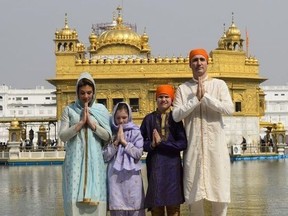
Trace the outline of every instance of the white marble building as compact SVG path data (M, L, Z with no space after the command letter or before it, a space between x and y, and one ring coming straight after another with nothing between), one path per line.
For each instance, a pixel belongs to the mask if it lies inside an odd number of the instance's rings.
M265 116L261 118L261 121L271 122L272 123L276 123L281 122L284 126L286 130L288 129L288 84L286 85L261 86L265 94ZM286 134L287 135L288 135L287 131Z
M241 117L236 115L228 117L229 116L224 116L224 121L228 147L232 145L239 145L242 141L242 137L245 138L249 146L257 146L260 141L260 135L262 139L266 136L266 128L260 128L260 122L280 123L281 122L286 130L286 140L288 140L288 84L286 85L261 86L265 94L265 115L259 119L258 117L251 117L247 116ZM250 151L257 151L256 148Z
M0 88L0 142L7 142L9 132L8 130L10 123L6 121L15 117L21 119L21 118L32 119L50 119L48 118L56 119L56 100L55 89L46 89L42 86L38 86L33 89L14 89L6 85L1 85ZM29 136L29 130L33 129L35 134L35 138L36 138L39 127L42 123L41 122L25 123L27 135L27 139ZM52 140L56 139L56 125L52 124L46 124L45 127L47 130L48 138Z

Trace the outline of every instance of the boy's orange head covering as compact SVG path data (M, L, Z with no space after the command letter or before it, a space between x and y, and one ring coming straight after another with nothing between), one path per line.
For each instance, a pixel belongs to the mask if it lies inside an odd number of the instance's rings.
M194 49L190 51L189 56L189 62L190 62L192 58L196 55L200 55L204 56L208 64L208 62L209 56L206 50L205 49L201 49L202 48L198 49Z
M156 99L160 96L158 95L165 94L166 94L170 96L173 101L174 97L174 87L171 85L159 85L156 90Z

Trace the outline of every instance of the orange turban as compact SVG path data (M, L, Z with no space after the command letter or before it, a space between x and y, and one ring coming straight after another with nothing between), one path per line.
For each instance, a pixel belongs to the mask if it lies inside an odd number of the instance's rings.
M164 94L169 95L173 101L174 97L174 87L171 85L159 85L156 90L156 98L160 97L159 96L159 95Z
M189 62L190 62L192 58L196 55L202 55L204 58L205 56L205 58L208 64L208 62L209 56L206 50L202 49L193 49L195 50L191 50L189 54Z

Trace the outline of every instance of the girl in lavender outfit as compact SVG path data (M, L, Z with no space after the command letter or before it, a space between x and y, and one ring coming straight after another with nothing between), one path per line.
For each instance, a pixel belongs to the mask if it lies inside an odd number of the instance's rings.
M132 114L130 106L124 102L119 102L114 108L111 120L111 124L113 135L113 141L104 148L103 152L104 160L109 163L108 168L108 185L109 207L111 216L145 216L144 201L144 190L142 180L141 171L142 165L140 160L143 153L143 138L140 131L140 128L132 122Z

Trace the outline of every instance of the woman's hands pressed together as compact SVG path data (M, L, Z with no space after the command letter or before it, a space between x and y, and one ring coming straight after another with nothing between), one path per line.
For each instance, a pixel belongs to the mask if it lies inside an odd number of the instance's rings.
M84 105L82 116L81 120L79 122L76 127L77 132L78 131L84 127L90 127L94 132L96 129L96 125L92 120L91 122L91 117L89 111L88 103L87 101Z

